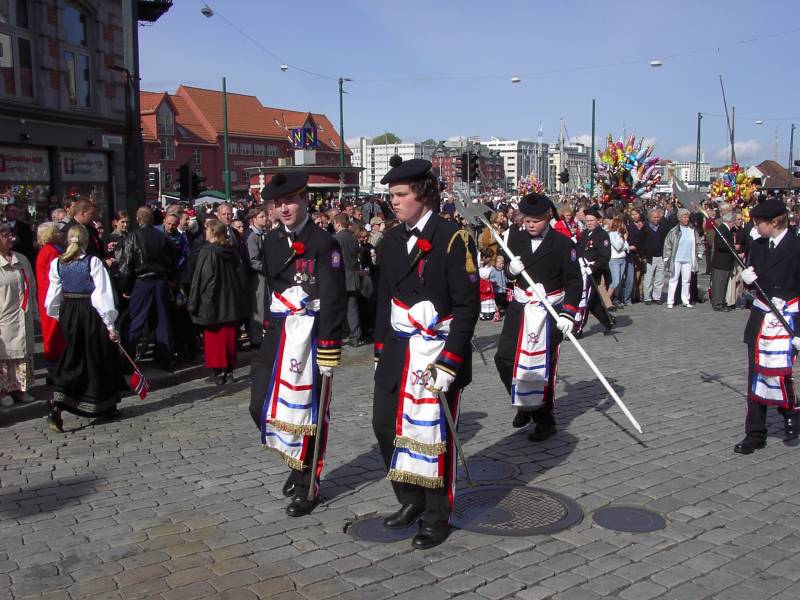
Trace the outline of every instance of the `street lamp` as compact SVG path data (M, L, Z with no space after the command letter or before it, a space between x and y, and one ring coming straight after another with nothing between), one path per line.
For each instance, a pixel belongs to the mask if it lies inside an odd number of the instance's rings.
M649 64L653 68L659 68L663 66L663 62L661 60L653 59L655 60L651 60Z
M520 77L518 76L514 76L511 78L511 82L517 84L515 83L519 83L522 81Z
M212 17L214 15L214 11L206 4L204 4L204 5L201 9L201 14L208 18Z
M344 141L343 116L343 83L346 81L351 83L352 78L345 78L341 77L338 79L339 91L339 101L340 123L339 161L340 170L340 201L341 199L342 192L344 185L344 174L343 170L344 166Z

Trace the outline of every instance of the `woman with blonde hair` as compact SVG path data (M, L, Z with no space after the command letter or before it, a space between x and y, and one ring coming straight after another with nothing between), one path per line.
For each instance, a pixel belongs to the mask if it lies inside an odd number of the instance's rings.
M623 307L622 291L620 288L625 270L626 261L629 248L627 241L627 230L621 216L615 214L608 225L609 240L611 247L611 257L609 263L609 269L611 273L611 283L608 290L608 293L615 307Z
M58 223L52 222L46 222L39 225L37 232L37 242L39 249L36 260L37 301L41 323L43 342L43 351L45 363L47 370L47 384L52 385L52 375L65 346L64 340L60 330L57 320L47 315L45 307L45 301L49 287L49 272L51 263L63 252L62 234Z
M80 416L92 418L114 414L124 385L120 363L120 355L114 343L119 340L115 325L118 314L114 301L110 278L101 260L86 253L90 237L84 225L77 224L70 227L67 233L67 246L65 252L51 262L49 270L49 287L45 300L46 313L51 317L57 319L66 344L53 376L54 393L47 422L52 431L63 432L62 409Z

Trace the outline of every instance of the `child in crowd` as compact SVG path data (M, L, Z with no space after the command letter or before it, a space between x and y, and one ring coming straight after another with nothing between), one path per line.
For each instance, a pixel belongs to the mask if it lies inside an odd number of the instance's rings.
M508 303L507 290L507 281L504 270L505 268L505 258L502 254L498 254L495 258L494 264L489 275L489 280L492 284L497 308L493 321L498 322L502 319Z
M491 277L494 268L492 264L494 257L494 251L490 248L484 248L480 254L481 264L479 270L480 281L479 282L479 293L481 305L480 320L490 320L494 319L497 312L497 305L495 299L495 292Z

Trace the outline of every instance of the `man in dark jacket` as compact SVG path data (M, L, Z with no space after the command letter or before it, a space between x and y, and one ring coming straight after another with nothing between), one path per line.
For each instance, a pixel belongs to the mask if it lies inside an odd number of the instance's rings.
M661 299L664 281L664 267L663 250L666 234L670 227L663 223L661 209L653 208L648 211L648 222L642 230L643 234L643 241L640 253L646 261L646 268L643 281L643 300L646 305L653 303L662 304Z
M348 218L346 214L340 213L333 218L334 230L334 237L339 244L342 254L342 259L345 277L345 282L347 293L347 320L351 345L355 347L362 345L360 321L358 309L359 285L358 243L348 226Z
M602 276L607 271L611 255L611 249L609 235L602 227L600 213L595 209L588 209L585 213L585 220L587 227L579 240L578 249L578 254L581 258L582 268L589 277L590 288L588 293L587 308L604 327L604 335L609 335L612 329L613 323L600 295L600 291L596 287L603 285ZM582 331L588 318L588 313L583 318L580 329Z
M106 253L98 232L93 224L95 212L95 208L88 200L83 199L75 201L71 206L72 212L72 218L66 225L64 231L68 232L71 225L80 224L87 228L89 239L86 253L91 256L95 256L103 262L106 258Z
M165 234L153 227L153 213L149 207L139 207L136 216L139 228L126 238L120 266L120 283L124 294L130 290L129 312L130 320L127 344L135 351L152 308L155 307L157 316L155 333L156 343L156 359L165 370L171 370L173 366L172 343L168 309L169 281L174 275L176 267L176 249Z
M726 312L730 310L725 303L727 284L735 264L735 258L730 249L734 247L735 241L732 229L736 216L732 213L727 213L722 216L722 222L715 233L714 248L712 263L712 277L711 281L713 310Z
M12 204L6 205L6 221L9 226L14 237L12 250L23 254L29 261L32 265L35 264L34 256L33 235L30 224L26 222L18 220L18 207Z

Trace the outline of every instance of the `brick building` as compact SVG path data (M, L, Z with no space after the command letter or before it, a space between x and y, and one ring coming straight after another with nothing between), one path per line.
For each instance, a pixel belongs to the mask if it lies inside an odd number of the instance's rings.
M175 191L178 165L189 162L193 171L204 178L206 188L224 191L224 153L223 96L221 91L182 86L174 94L147 92L140 93L142 131L144 143L144 167L161 170L161 193ZM231 189L233 198L246 198L250 193L251 169L294 165L295 151L291 141L292 129L307 127L317 130L316 165L338 165L340 139L335 128L325 115L263 106L255 96L227 92L229 170L231 174ZM146 198L153 201L159 196L158 182L147 186ZM345 146L345 164L350 165L350 150Z
M461 164L462 154L468 151L478 155L479 182L478 191L506 190L506 183L503 158L499 151L491 149L484 145L474 142L458 142L454 144L440 144L433 152L431 159L433 171L444 181L447 190L453 190L456 182L461 182Z

